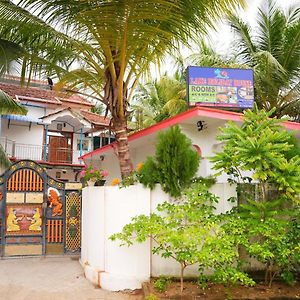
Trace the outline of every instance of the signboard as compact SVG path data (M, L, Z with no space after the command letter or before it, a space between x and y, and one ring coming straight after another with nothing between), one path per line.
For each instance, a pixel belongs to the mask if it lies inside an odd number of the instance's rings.
M219 107L242 108L249 108L253 107L254 100L253 71L249 69L216 68L202 67L189 66L187 70L187 74L188 102L189 106L193 106L197 105Z

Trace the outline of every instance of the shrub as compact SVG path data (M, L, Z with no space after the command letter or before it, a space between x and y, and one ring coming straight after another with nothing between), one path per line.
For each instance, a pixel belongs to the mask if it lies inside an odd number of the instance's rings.
M156 298L158 297L153 294L148 295L145 299L146 300L159 300L159 298Z
M184 135L178 126L170 128L168 131L159 134L154 157L148 157L140 172L141 175L140 182L147 187L153 188L156 183L160 183L164 191L174 197L179 197L184 189L190 186L192 180L198 169L200 159L198 153L193 149L191 140Z
M154 287L157 291L161 292L161 293L166 291L167 288L170 283L170 278L164 276L160 276L159 278L154 281Z
M281 124L282 120L270 118L273 111L267 112L254 107L253 111L247 110L244 114L244 122L241 127L230 121L225 128L221 129L222 134L217 138L225 143L222 151L216 154L212 160L215 164L214 168L231 176L231 182L241 183L256 182L255 186L248 184L238 188L240 205L236 217L239 221L235 229L239 244L247 251L248 255L255 258L265 265L265 282L271 286L274 278L279 275L287 282L292 283L294 266L298 264L299 250L299 236L296 229L297 225L296 219L300 217L296 208L299 203L300 185L300 150L296 139ZM228 270L224 271L218 278L225 278ZM251 177L242 175L244 171L252 173ZM232 228L228 227L228 234L232 234ZM234 213L232 212L232 226L234 223Z

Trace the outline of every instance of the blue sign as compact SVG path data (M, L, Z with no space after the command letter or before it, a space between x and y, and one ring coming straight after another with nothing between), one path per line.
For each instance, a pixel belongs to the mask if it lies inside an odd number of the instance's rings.
M205 106L221 107L244 108L252 108L254 101L254 89L253 70L247 69L219 68L189 66L187 70L188 102L190 106L200 105Z

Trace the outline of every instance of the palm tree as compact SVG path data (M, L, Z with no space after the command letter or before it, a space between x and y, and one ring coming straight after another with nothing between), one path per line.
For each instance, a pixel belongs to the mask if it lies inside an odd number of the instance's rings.
M292 6L285 12L277 6L274 1L269 0L266 6L259 9L257 19L257 26L253 29L236 15L230 16L230 24L235 33L235 41L237 48L238 54L237 58L239 62L248 66L254 69L256 101L259 107L269 110L275 107L276 109L274 115L278 117L288 115L299 118L300 112L300 83L299 79L300 65L300 6Z
M239 64L236 59L236 58L232 52L229 56L221 55L215 50L211 44L201 39L198 43L198 51L190 55L185 59L181 62L186 66L190 65L210 67L235 68L247 68L247 66Z
M128 175L131 171L131 163L129 154L127 130L128 105L140 76L149 69L150 63L160 60L164 54L178 48L179 43L188 44L191 38L202 33L206 33L207 27L212 26L214 21L224 13L231 11L239 4L243 3L243 0L150 0L105 0L101 1L91 0L72 1L68 0L21 0L19 5L15 6L15 11L22 10L34 12L37 17L46 21L45 32L50 32L57 41L63 41L60 45L66 45L68 49L72 49L77 58L80 65L78 69L66 73L61 79L61 86L67 86L67 89L87 89L93 92L106 106L112 117L112 128L115 133L118 146L118 155L122 177ZM29 20L25 14L17 17L6 14L8 27L10 19L19 20L19 28ZM6 2L13 6L12 1L4 1L4 7ZM47 34L40 31L41 38ZM52 43L54 53L56 45ZM47 48L45 54L51 49Z
M134 114L133 118L136 124L137 130L150 126L158 122L168 118L186 110L187 108L187 104L185 99L186 95L186 83L179 80L174 77L170 77L165 75L158 80L153 80L145 84L139 84L139 85L133 98L133 103L132 107L134 110Z

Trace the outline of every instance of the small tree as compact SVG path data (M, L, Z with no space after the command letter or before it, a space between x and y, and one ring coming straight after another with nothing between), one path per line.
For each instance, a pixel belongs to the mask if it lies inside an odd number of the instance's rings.
M263 110L258 110L256 106L253 111L247 110L244 115L244 124L240 127L231 121L226 127L222 129L222 134L217 138L225 143L222 152L218 153L212 160L215 164L215 169L232 176L231 180L244 183L253 180L258 188L255 194L243 194L243 203L240 204L238 216L241 228L239 234L242 238L239 243L244 246L250 256L253 256L265 265L265 280L270 286L275 276L290 268L291 258L298 250L298 245L287 238L289 231L288 225L291 218L291 211L299 201L300 185L300 165L299 148L296 141L280 124L280 120L269 118L274 111L267 112ZM244 176L244 171L250 171L251 177Z
M152 188L154 187L155 183L160 183L164 191L175 197L179 197L184 189L189 186L198 169L200 159L198 154L192 147L191 140L184 135L178 126L173 126L168 131L159 134L157 143L155 156L151 157L148 157L140 172L141 177L140 180L145 186Z
M214 205L218 200L214 195L209 192L205 186L198 183L185 192L184 200L179 204L165 202L157 207L157 213L153 213L149 216L141 215L132 219L132 223L126 225L123 229L121 233L114 234L111 238L113 240L120 240L127 245L132 245L133 241L144 242L147 238L151 238L154 242L153 253L159 254L164 258L172 258L180 264L181 291L183 291L183 285L184 271L186 267L198 263L201 274L206 268L212 268L218 270L231 266L238 256L237 250L234 237L227 236L222 228L221 223L218 216L214 215ZM244 274L235 268L231 268L235 275L236 281L241 281L246 284L253 284L253 281Z
M250 109L245 112L242 126L240 128L235 122L228 122L226 127L221 129L222 133L217 139L225 143L222 151L218 153L211 159L215 164L214 169L218 170L219 174L224 172L233 177L235 181L245 183L249 177L243 176L243 172L248 171L252 172L251 179L256 181L261 192L260 201L266 201L268 197L267 192L269 184L275 185L282 196L297 203L299 201L300 187L300 157L297 152L293 151L296 142L286 130L281 125L282 120L268 118L272 115L273 111L258 110L256 105L252 112Z

